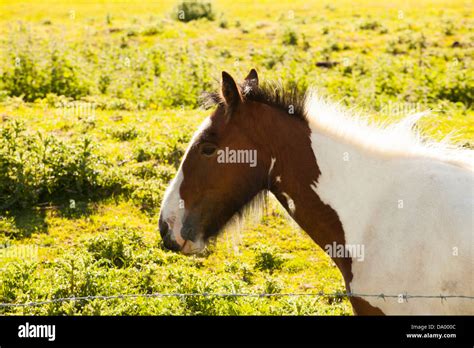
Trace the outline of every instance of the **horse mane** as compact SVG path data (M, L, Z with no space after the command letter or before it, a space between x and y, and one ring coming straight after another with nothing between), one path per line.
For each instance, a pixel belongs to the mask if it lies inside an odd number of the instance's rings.
M306 121L306 105L307 93L301 91L295 87L290 88L286 88L279 82L264 82L256 88L250 88L246 83L239 85L241 94L244 101L251 101L266 104L282 111L290 116ZM221 94L216 92L202 94L202 104L206 109L218 105L223 105L224 101Z
M440 142L432 141L416 127L417 120L429 114L429 111L414 113L406 117L397 123L374 123L354 110L347 110L339 104L328 101L312 90L302 92L296 88L284 88L281 83L271 82L264 82L256 88L251 88L245 83L239 86L244 101L252 101L266 104L282 111L290 117L294 117L308 123L311 127L325 134L332 135L345 142L366 150L387 156L421 156L436 159L472 170L474 170L474 151L449 143L452 133ZM202 97L203 106L207 108L217 105L224 105L224 101L220 93L205 93Z
M474 170L474 151L449 142L454 133L449 134L440 142L433 141L416 126L418 119L430 115L429 111L419 112L410 114L397 123L381 122L374 122L363 116L354 110L348 110L338 104L330 102L319 96L314 90L307 93L305 114L311 128L319 131L324 134L332 136L356 147L385 156L412 157L416 156L435 159L472 170Z

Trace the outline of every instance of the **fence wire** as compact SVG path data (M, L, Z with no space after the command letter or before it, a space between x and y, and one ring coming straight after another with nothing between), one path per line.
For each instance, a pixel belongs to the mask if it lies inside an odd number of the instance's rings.
M316 293L163 293L141 294L130 294L100 295L58 298L39 301L34 301L23 303L0 303L0 308L17 307L29 307L68 302L73 302L97 300L131 299L142 298L166 298L173 297L177 298L196 297L217 297L221 298L234 297L247 297L260 298L283 297L315 297L348 298L352 297L369 298L379 298L384 300L388 298L396 298L406 303L410 299L422 298L427 299L439 299L442 301L455 298L473 300L474 296L462 295L420 295L398 294L394 295L380 294L369 294L338 292L329 293L321 292Z

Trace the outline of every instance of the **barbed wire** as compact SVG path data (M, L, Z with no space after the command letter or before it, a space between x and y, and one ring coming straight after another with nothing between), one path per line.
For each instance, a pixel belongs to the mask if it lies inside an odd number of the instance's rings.
M406 302L410 299L420 298L431 299L438 299L446 301L453 298L474 300L474 296L462 295L420 295L398 294L394 295L380 294L367 294L340 292L326 293L321 291L316 293L205 293L163 293L141 294L127 294L105 295L97 295L73 297L68 297L22 303L0 303L0 308L15 307L31 307L58 303L97 300L105 300L139 298L160 298L173 297L177 298L196 297L218 297L222 298L231 297L252 297L256 298L285 297L320 297L343 298L357 297L366 298L380 298L384 300L387 298L395 298L400 299Z

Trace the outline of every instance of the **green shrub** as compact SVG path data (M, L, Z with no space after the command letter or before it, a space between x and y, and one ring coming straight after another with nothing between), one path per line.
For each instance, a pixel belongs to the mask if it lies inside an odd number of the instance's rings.
M12 263L4 270L2 270L2 283L0 287L0 302L12 302L16 300L21 301L27 301L30 296L35 295L32 289L34 289L34 284L36 280L36 276L35 272L39 264L32 262L22 262L20 263Z
M273 249L269 248L260 248L256 250L255 261L255 269L260 270L265 270L271 273L275 270L281 269L281 268L285 260Z
M114 128L109 130L109 134L115 139L122 141L127 141L135 139L139 136L140 132L133 126L126 126L128 127L118 128Z
M219 22L219 27L223 29L227 29L229 26L228 21L224 18L222 18Z
M77 71L77 69L68 58L60 54L58 50L51 52L49 70L50 70L49 83L49 89L47 89L47 93L54 93L58 95L62 95L76 99L77 99L88 94L89 92L88 88L83 81L80 80Z
M471 108L474 104L474 84L472 84L472 78L468 75L473 73L460 71L451 78L447 78L442 84L437 80L433 80L432 87L435 91L434 98L437 99L443 99L448 100L454 103L459 102Z
M304 270L309 267L311 267L311 263L310 263L306 260L298 258L294 258L285 262L283 268L289 273L297 273Z
M21 236L21 233L17 227L13 218L12 217L4 216L0 216L0 235L4 237L10 238L14 238L18 236ZM4 247L3 246L4 241L0 240L0 248Z
M105 188L106 183L99 180L100 170L104 168L104 161L94 153L94 145L91 139L85 137L69 143L63 141L52 135L45 136L41 133L28 134L22 124L16 121L12 121L5 124L0 130L1 134L0 143L0 209L15 207L24 207L65 195L90 195L94 191Z
M133 249L143 244L142 239L136 232L123 229L116 229L107 234L94 237L86 242L86 249L96 261L105 260L109 262L112 266L120 268L125 267L130 264L133 258Z
M155 26L150 26L146 28L142 31L142 35L147 36L152 36L160 34L163 30L163 29L162 25L153 25ZM129 34L128 36L130 36Z
M44 71L40 70L36 63L33 59L31 54L25 52L19 54L16 56L11 56L9 65L14 69L6 70L1 78L2 80L3 86L10 96L23 96L24 100L29 101L33 101L38 98L41 98L45 96L45 88L47 85L47 78Z
M456 29L453 23L449 21L447 22L446 22L443 29L443 33L447 36L451 36L454 35L455 29Z
M205 18L211 21L215 19L215 14L212 8L212 4L210 2L198 1L183 1L177 5L175 16L176 19L183 22L187 22L203 18Z
M176 168L178 168L187 146L190 139L188 134L183 134L177 137L172 137L167 140L169 142L152 145L154 144L146 144L138 145L134 150L133 158L138 162L148 161L153 159L164 165L170 165Z
M283 34L283 36L282 41L283 45L290 45L294 46L297 45L298 41L298 36L296 32L291 28L287 28Z
M87 137L64 141L53 135L45 135L41 132L29 134L21 122L8 121L0 129L0 209L23 208L36 205L43 202L62 201L79 198L93 199L106 197L112 194L124 194L142 208L151 211L159 207L166 186L175 174L189 140L189 134L183 134L177 137L170 137L167 143L151 146L141 145L136 148L133 157L137 162L124 166L123 164L113 165L97 153L97 147L93 140ZM122 141L134 139L140 133L132 126L115 129L111 131L113 137Z
M98 88L101 93L104 94L106 93L109 86L111 82L110 76L108 75L101 75L98 82Z
M8 69L2 74L1 79L4 88L10 96L23 96L25 101L33 101L39 98L44 98L49 93L54 93L58 95L62 95L76 99L86 95L89 93L88 83L79 77L78 69L70 60L70 59L56 50L53 51L47 56L46 61L42 61L32 53L26 50L14 55L10 55L10 69Z
M283 284L282 283L279 279L272 278L268 277L270 278L267 278L264 284L264 292L270 294L280 293L281 292L283 288Z
M127 189L133 202L139 206L140 208L150 212L153 212L160 206L166 186L161 180L153 179L147 180L134 180L125 185L125 189Z
M382 26L378 21L374 20L366 20L359 24L359 29L364 30L376 30L382 27Z

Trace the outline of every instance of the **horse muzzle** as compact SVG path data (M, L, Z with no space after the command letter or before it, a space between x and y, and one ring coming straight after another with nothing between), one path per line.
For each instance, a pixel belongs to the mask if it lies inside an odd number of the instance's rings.
M170 231L168 223L165 221L160 217L159 222L159 226L160 234L162 238L165 248L174 251L180 251L181 249L181 245L174 239L171 231Z
M173 251L180 252L184 254L195 254L200 252L204 250L206 246L204 241L200 238L195 231L195 229L185 224L178 233L171 230L168 222L161 217L160 216L159 223L160 235L161 235L165 248ZM176 236L177 233L180 236Z

